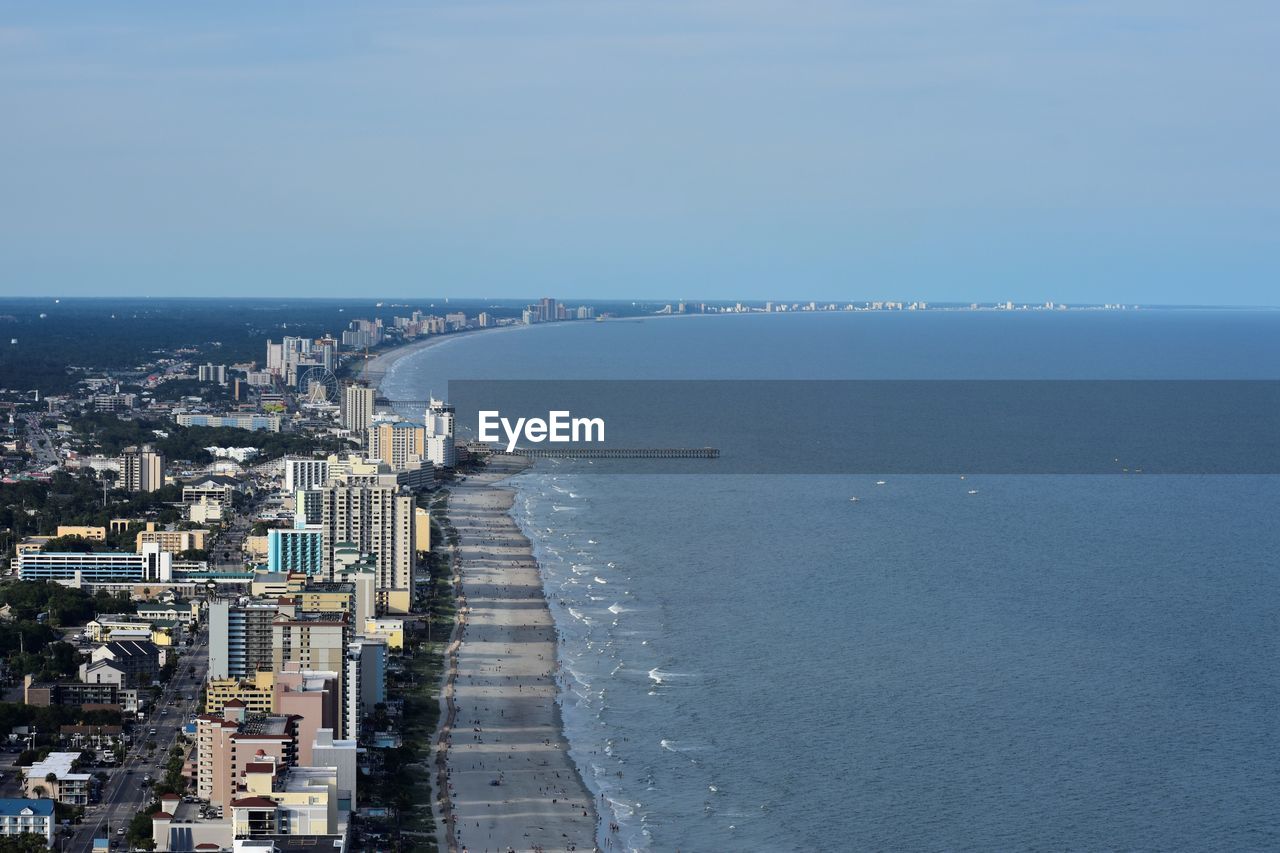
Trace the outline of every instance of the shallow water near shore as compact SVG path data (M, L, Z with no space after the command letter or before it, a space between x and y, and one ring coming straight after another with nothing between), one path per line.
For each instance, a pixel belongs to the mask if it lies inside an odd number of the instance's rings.
M546 460L518 477L514 514L535 545L562 649L564 725L584 777L610 801L620 846L657 849L1006 848L1261 849L1280 843L1275 815L1280 632L1277 625L1280 477L898 477L688 476L584 475L580 463ZM389 396L413 397L455 378L1016 376L1272 378L1280 373L1280 315L1218 312L1152 313L1144 316L923 317L813 317L719 318L536 328L520 335L478 336L401 361L383 385Z

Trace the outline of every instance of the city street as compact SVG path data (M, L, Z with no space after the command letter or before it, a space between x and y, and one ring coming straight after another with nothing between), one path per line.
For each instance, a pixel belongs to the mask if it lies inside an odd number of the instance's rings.
M101 802L86 809L85 820L62 849L75 851L91 849L93 837L109 837L122 848L124 835L118 831L127 828L134 815L151 801L150 785L143 785L148 774L155 783L163 778L169 754L181 729L195 713L208 665L207 630L202 627L193 646L183 654L177 671L152 708L147 720L136 724L133 733L133 741L122 765L110 771L112 777L102 787ZM145 743L153 740L157 745L149 760L146 756ZM195 676L189 673L194 666ZM148 733L155 728L154 736Z

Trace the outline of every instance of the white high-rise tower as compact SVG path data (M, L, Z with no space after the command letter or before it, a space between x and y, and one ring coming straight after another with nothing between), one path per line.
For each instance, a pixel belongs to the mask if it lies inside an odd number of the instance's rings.
M452 405L432 398L424 415L427 458L437 467L452 468L456 466L456 456L454 441L455 411Z

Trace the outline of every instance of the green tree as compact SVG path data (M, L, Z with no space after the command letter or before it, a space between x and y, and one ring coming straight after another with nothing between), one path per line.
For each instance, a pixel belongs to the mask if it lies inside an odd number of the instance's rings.
M0 836L0 853L47 853L47 845L45 836L32 833L23 833L18 835Z
M153 802L145 809L135 814L127 829L126 838L132 848L140 848L149 850L154 848L154 842L152 838L152 827L153 823L151 815L160 810L159 802Z

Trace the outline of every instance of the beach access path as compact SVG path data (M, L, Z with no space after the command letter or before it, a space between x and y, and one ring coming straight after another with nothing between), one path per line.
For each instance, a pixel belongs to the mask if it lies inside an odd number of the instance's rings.
M447 515L460 538L459 553L464 601L459 601L460 643L454 646L446 691L451 730L445 733L452 840L459 851L594 850L598 812L569 755L556 700L557 637L531 546L509 514L515 491L494 484L528 466L526 459L495 455L486 470L452 486Z

